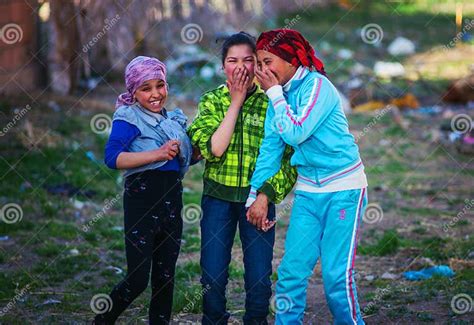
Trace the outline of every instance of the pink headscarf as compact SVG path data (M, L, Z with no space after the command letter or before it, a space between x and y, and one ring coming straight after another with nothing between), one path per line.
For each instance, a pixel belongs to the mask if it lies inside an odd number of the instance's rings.
M123 105L131 105L136 102L133 96L136 90L146 81L154 79L163 80L166 84L166 67L164 63L155 58L143 56L138 56L131 61L127 66L125 70L125 81L127 90L128 91L119 95L116 102L116 108Z

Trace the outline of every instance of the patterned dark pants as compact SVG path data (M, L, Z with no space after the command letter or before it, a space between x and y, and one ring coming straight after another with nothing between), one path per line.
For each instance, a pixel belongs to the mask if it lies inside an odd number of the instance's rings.
M124 196L124 227L127 264L128 268L126 277L113 289L110 295L112 302L112 309L104 314L96 315L95 324L113 324L122 312L131 304L133 300L147 288L151 269L152 296L149 308L149 318L150 324L169 324L172 308L175 268L180 248L183 223L181 218L182 202L182 187L179 172L152 170L132 175L126 178Z

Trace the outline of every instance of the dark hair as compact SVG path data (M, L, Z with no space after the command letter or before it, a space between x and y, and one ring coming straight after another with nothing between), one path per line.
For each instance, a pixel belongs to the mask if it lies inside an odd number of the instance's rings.
M222 46L221 53L222 63L223 65L226 58L227 57L228 51L232 46L244 44L249 46L252 50L252 52L256 53L256 38L249 34L243 31L240 31L240 32L232 35L225 39L225 40Z

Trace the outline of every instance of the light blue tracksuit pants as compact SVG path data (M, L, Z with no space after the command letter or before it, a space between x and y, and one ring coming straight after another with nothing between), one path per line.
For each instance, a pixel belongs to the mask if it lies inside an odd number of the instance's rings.
M295 191L295 198L286 239L283 259L278 269L278 280L276 286L276 324L289 325L302 324L306 302L307 284L319 257L321 257L323 282L326 298L334 320L334 324L364 324L357 299L356 287L354 279L354 265L357 243L358 231L367 203L367 193L365 189L350 190L328 193L312 193L300 191Z

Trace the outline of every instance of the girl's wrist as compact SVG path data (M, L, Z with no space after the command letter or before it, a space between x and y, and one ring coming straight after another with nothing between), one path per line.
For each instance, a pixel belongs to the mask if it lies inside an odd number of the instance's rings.
M238 113L239 112L241 107L243 103L243 100L240 104L239 101L235 100L231 100L231 105L230 103L229 110L227 111L232 111L236 113Z
M152 156L152 160L151 163L164 160L164 154L162 149L160 147L159 149L155 149Z

